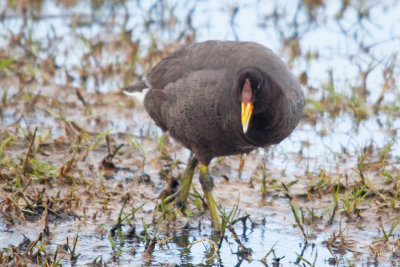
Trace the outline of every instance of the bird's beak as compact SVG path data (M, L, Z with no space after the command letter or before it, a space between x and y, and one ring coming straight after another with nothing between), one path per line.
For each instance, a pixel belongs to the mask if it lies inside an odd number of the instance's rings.
M243 100L241 103L241 115L243 131L245 133L247 132L251 116L252 115L253 105L251 101L249 101L245 104Z

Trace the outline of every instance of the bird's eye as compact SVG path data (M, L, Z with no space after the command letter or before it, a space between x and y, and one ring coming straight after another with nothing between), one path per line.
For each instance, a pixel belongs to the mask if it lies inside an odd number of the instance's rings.
M258 79L254 79L253 81L252 79L252 86L253 90L255 93L259 91L261 87L261 83Z

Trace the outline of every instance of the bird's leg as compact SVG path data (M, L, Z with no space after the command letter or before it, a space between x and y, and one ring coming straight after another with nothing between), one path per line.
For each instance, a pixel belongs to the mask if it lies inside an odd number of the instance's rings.
M185 205L187 201L188 196L192 182L192 180L194 173L196 167L198 163L198 161L196 157L192 156L189 160L183 176L182 183L180 187L180 191L178 199L178 205Z
M220 219L218 213L216 204L214 199L212 195L212 181L210 176L208 172L208 168L206 164L201 164L200 167L200 181L205 197L206 201L210 214L214 228L218 230L221 229Z

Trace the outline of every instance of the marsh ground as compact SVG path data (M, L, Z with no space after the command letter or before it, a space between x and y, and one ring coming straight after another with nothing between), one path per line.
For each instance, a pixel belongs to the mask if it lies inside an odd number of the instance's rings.
M398 46L400 39L400 4L396 1L274 1L268 4L257 1L242 3L231 1L7 1L0 5L0 99L0 263L7 265L63 265L82 266L147 265L292 266L397 266L400 260L399 217L399 92L397 81L399 75ZM270 47L282 56L302 84L307 98L305 113L296 131L281 144L245 155L214 159L210 169L215 181L214 191L226 228L221 236L213 235L196 177L186 216L164 203L160 196L166 188L173 193L190 153L158 129L144 111L139 98L127 98L119 89L139 79L166 54L185 44L206 39L232 39L257 41Z

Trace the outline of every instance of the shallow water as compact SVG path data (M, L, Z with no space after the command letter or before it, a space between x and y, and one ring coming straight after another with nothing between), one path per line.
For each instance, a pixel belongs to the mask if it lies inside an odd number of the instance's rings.
M369 162L375 162L386 145L391 144L387 165L381 168L392 172L393 180L398 181L397 167L400 155L398 138L399 120L399 91L396 82L385 84L388 79L399 76L398 59L400 32L400 5L398 1L352 3L339 19L340 10L344 1L326 1L322 7L313 8L297 1L275 1L268 4L256 0L243 3L231 1L128 1L118 4L105 3L95 6L94 2L78 1L68 6L52 1L40 1L41 10L29 10L37 17L23 16L21 10L2 2L0 9L4 15L0 24L0 49L8 52L18 61L34 66L35 81L27 85L0 68L2 82L1 99L7 90L9 98L15 97L15 104L1 106L1 130L14 132L39 125L39 135L49 131L51 145L59 138L72 142L62 121L45 109L50 109L96 134L109 130L114 143L127 144L115 160L118 167L129 169L112 173L108 179L98 168L107 150L104 143L91 151L86 159L79 162L74 177L86 181L75 185L55 184L47 188L54 196L58 190L64 197L76 193L82 201L75 210L81 219L71 218L50 224L51 236L45 238L48 250L53 253L79 232L77 252L82 254L72 263L66 252L62 264L81 265L100 260L110 265L144 265L175 264L179 265L264 266L260 259L276 244L274 251L282 266L296 265L299 254L316 266L346 266L353 262L360 266L373 266L376 255L380 264L396 266L396 243L400 236L396 227L386 247L379 247L383 228L388 229L398 216L398 210L382 208L375 198L359 205L363 208L360 216L337 215L332 225L326 226L333 204L332 191L304 195L322 172L349 188L359 180L357 165L363 152L371 150ZM239 155L213 161L210 168L216 184L214 191L217 201L228 211L238 202L241 216L247 213L255 224L247 221L245 231L240 222L234 227L244 246L252 250L252 262L238 256L239 247L228 231L216 259L208 262L210 244L206 241L187 247L191 242L212 236L209 219L203 215L194 216L190 221L191 228L183 230L186 218L178 218L175 228L162 230L162 237L174 237L163 245L157 243L150 259L144 258L145 244L140 238L126 239L119 256L115 258L109 237L121 207L123 194L131 194L134 208L144 204L133 222L138 234L147 222L153 232L155 226L151 222L155 203L165 183L159 174L160 168L171 162L159 160L158 139L163 134L149 118L140 103L141 95L134 102L116 93L124 84L124 68L118 69L129 52L123 44L122 30L126 30L131 42L140 41L138 56L127 81L132 82L144 74L164 55L162 51L170 51L191 40L223 39L256 41L270 47L287 62L296 76L307 73L304 91L308 100L304 118L296 131L279 145L253 152L244 157L245 167L238 180ZM24 234L33 241L41 230L40 221L32 223L26 222L10 225L0 215L0 247L4 248L21 243ZM305 216L312 210L319 219L304 226L310 245L303 251L305 240L293 216L288 200L281 189L276 189L281 181L287 184L298 180L290 189ZM48 148L50 157L41 154L41 159L60 168L73 149ZM12 45L10 36L22 33L38 42L29 46L36 57L33 61L21 46ZM186 162L190 152L167 138L166 145L171 158ZM396 187L387 184L381 170L366 170L367 181L373 181L373 187L381 188ZM16 95L22 90L47 97L28 112L23 111L29 101ZM25 153L26 145L18 138L19 143L6 150L6 155L18 163ZM258 178L264 157L268 179L266 200L262 200ZM344 247L339 245L330 252L325 242L341 230L345 231ZM57 66L54 76L48 76L41 62L52 55ZM89 106L85 108L77 99L74 88L80 88ZM152 185L136 183L142 172L151 176ZM143 145L144 151L131 144L130 133ZM362 102L354 110L346 101L353 98ZM297 38L301 54L288 44ZM366 115L357 122L357 113L364 105ZM382 94L381 109L375 114L373 109ZM182 173L185 165L179 165L173 175ZM311 99L321 104L323 110L317 110ZM275 257L271 253L266 262L271 265ZM110 201L111 209L104 209L105 200ZM114 69L109 75L106 68L109 63ZM345 196L341 195L339 205L344 206ZM247 184L250 179L254 180L254 189ZM22 113L25 118L13 125ZM201 192L196 176L195 188ZM370 248L376 245L381 249L377 252ZM87 146L95 142L94 138L87 141ZM367 12L369 16L360 15L360 11ZM160 53L149 57L153 50ZM100 52L94 48L101 43ZM35 189L43 186L35 183ZM225 174L230 181L222 179Z

